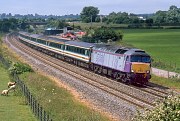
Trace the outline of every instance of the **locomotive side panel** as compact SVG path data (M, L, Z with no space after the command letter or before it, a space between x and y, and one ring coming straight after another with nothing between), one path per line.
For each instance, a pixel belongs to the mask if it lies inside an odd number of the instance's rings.
M120 71L124 71L125 61L125 55L116 54L104 52L96 50L93 49L92 53L91 54L91 62L95 64L103 66L114 69Z

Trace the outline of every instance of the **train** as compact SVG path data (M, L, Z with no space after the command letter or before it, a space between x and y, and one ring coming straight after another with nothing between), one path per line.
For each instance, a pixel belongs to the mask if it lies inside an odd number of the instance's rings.
M25 32L20 32L19 31L18 36L19 41L35 49L52 56L54 57L75 65L89 70L101 75L109 77L127 84L137 84L144 85L148 83L151 77L151 59L150 55L145 52L146 51L140 49L114 45L109 44L97 43L90 43L78 41L73 41L59 38L51 37L43 35L36 34L32 34Z

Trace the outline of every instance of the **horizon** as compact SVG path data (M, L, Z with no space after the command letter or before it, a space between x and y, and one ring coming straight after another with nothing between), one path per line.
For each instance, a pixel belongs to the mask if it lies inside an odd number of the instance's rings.
M59 0L45 1L41 0L37 1L33 0L29 1L18 0L20 1L13 0L10 0L6 1L0 1L1 6L0 13L0 14L4 13L8 14L10 13L14 16L15 14L26 15L31 14L36 15L34 14L43 15L55 15L60 16L73 14L74 15L78 14L79 15L84 7L88 6L92 6L96 7L100 10L99 15L107 15L112 12L124 12L136 14L152 14L159 10L166 11L168 10L171 5L175 5L179 8L180 7L180 3L176 0L170 0L172 1L166 0L158 0L160 1L152 0L146 0L146 3L142 0L133 0L135 1L129 0L124 1L122 0L114 0L113 2L108 0L100 1L93 0L89 1L83 0L75 1L75 2L71 0L67 1L57 1Z

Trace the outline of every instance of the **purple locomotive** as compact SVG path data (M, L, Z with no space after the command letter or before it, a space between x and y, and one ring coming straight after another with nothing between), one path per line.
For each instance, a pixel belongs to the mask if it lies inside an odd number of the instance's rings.
M150 68L151 64L150 56L142 50L138 49L121 47L117 46L105 45L97 45L92 48L91 59L92 64L93 62L94 71L99 73L103 73L113 77L114 78L118 80L120 80L126 83L133 83L146 84L151 77L150 73L151 67Z

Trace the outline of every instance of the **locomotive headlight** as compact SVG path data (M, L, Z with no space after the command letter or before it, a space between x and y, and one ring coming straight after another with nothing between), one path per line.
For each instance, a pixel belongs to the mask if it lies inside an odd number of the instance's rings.
M134 72L134 70L131 70L131 72Z
M146 73L150 73L149 69L148 71L147 69Z

